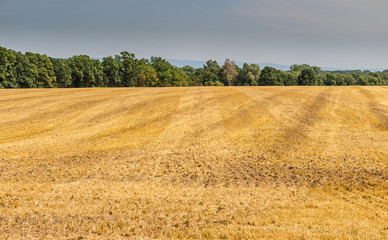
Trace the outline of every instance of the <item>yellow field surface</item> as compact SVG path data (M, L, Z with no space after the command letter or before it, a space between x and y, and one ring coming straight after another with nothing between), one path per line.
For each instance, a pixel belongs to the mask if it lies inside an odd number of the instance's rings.
M0 90L0 239L293 239L388 239L388 86L375 87L201 87L179 88L125 88Z

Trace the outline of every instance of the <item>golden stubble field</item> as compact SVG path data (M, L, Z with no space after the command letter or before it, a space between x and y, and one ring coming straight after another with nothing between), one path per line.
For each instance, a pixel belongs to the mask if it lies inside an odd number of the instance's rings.
M0 90L0 239L278 239L388 239L388 86L376 87L223 87L155 88L50 89Z

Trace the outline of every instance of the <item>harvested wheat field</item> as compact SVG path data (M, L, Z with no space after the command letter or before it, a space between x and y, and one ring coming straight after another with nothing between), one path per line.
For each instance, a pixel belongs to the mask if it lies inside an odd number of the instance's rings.
M51 89L0 90L0 239L328 239L388 239L388 87L217 87L161 88Z

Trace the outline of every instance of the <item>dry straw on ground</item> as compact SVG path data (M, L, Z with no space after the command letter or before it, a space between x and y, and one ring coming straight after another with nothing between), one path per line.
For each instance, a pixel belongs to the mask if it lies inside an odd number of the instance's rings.
M0 91L0 239L261 239L388 239L388 87L202 87L198 88L41 89Z

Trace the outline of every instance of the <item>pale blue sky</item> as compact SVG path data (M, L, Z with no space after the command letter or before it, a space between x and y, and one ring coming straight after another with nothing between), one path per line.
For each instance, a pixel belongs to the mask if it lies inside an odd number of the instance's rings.
M252 62L271 62L281 64L306 63L326 67L353 68L388 68L388 1L382 0L224 0L81 0L0 0L0 45L14 50L44 53L54 57L67 57L78 54L87 54L96 58L117 54L121 51L126 50L133 52L139 57L159 56L171 59L205 60L212 59L221 61L228 57L237 61Z

